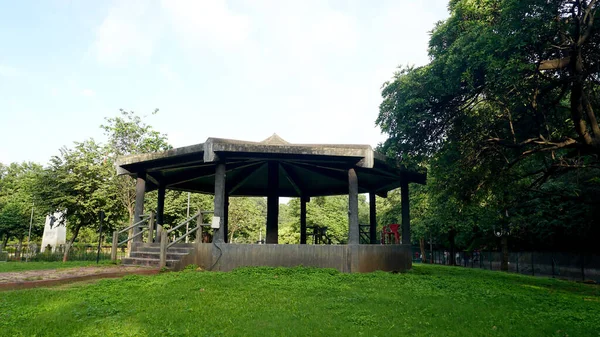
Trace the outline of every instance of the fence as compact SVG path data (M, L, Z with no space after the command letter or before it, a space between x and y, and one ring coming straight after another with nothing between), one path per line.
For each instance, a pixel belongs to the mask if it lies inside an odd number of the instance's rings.
M510 252L508 260L508 271L527 275L552 277L573 280L594 281L600 284L600 255L588 254L545 252ZM500 271L502 262L502 252L480 251L472 252L455 252L455 265L470 268L476 268ZM435 264L449 264L450 256L448 251L427 251L427 260ZM420 262L420 250L414 248L413 253L413 261Z
M29 250L26 244L21 247L17 244L5 246L0 261L13 261L17 260L40 261L62 261L65 249L65 245L58 246L54 251L47 249L43 252L40 252L37 245L32 244ZM98 250L98 245L88 244L76 244L69 249L68 261L96 261ZM108 245L101 246L99 257L100 260L110 260L112 247ZM127 255L126 247L121 247L117 252L117 258L121 259Z

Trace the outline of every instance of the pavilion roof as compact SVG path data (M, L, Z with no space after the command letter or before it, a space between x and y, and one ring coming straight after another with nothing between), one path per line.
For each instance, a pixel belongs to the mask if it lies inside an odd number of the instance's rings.
M266 196L268 184L267 162L275 160L278 164L279 185L278 190L279 196L288 197L336 195L348 194L348 170L353 167L357 173L360 193L374 192L384 196L388 191L399 187L402 180L424 184L426 180L426 174L402 169L388 164L385 157L372 149L371 145L313 144L291 144L275 134L260 142L242 141L229 139L209 138L203 143L169 150L162 152L125 156L116 161L118 174L136 175L144 171L147 177L146 190L153 190L162 185L169 189L213 194L214 190L214 176L216 164L226 163L226 189L230 196Z

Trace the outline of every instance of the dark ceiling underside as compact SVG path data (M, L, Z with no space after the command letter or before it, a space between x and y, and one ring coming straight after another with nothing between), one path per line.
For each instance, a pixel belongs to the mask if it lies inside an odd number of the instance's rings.
M226 162L226 190L230 196L266 196L268 191L269 172L268 171L268 161L277 162L278 186L278 195L284 197L340 195L348 194L348 169L355 168L358 177L359 193L375 192L381 195L400 186L401 179L406 179L410 182L424 183L423 175L411 172L402 172L392 169L383 162L375 161L374 168L364 168L356 165L363 158L343 156L305 156L267 155L261 156L238 153L227 153L227 159L220 156L221 160ZM214 173L217 162L203 163L201 153L142 162L122 166L132 173L147 172L147 190L157 189L159 184L169 189L213 194L214 190Z

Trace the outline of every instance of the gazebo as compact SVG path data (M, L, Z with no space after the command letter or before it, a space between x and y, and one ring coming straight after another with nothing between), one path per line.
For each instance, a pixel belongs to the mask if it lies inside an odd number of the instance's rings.
M164 198L166 189L213 194L214 198L212 243L197 242L190 247L191 252L173 265L177 269L193 262L208 269L229 270L241 266L292 266L299 265L335 268L345 272L381 270L405 270L411 267L409 201L408 194L409 183L425 184L426 175L389 165L383 156L368 145L310 144L290 144L275 134L261 142L254 142L215 138L209 138L203 143L162 152L128 156L118 159L117 168L118 174L126 174L136 178L136 197L134 223L142 222L145 192L158 190L158 203L156 209L156 222L159 229L163 222ZM349 195L348 218L349 232L348 245L306 245L306 204L312 196ZM266 245L227 243L229 196L265 196L267 200ZM376 196L387 197L387 191L401 187L402 217L402 245L378 245L376 238ZM296 197L301 199L300 245L278 245L278 221L279 197ZM368 193L370 209L369 244L359 244L358 193ZM148 243L141 244L142 235L137 235L133 240L137 247L156 245L150 234ZM134 236L141 229L134 225Z

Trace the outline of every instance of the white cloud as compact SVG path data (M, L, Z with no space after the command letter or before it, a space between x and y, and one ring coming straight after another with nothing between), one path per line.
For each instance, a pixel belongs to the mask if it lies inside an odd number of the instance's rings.
M146 60L150 58L153 53L156 42L159 23L152 14L147 2L143 1L123 1L111 9L108 15L96 30L96 38L92 48L95 55L98 61L103 64L114 65L124 64L131 60Z
M241 46L248 38L250 30L250 21L248 17L234 12L229 8L224 0L205 1L189 0L162 0L162 6L166 11L170 23L174 31L182 42L189 47L216 47L233 48Z

